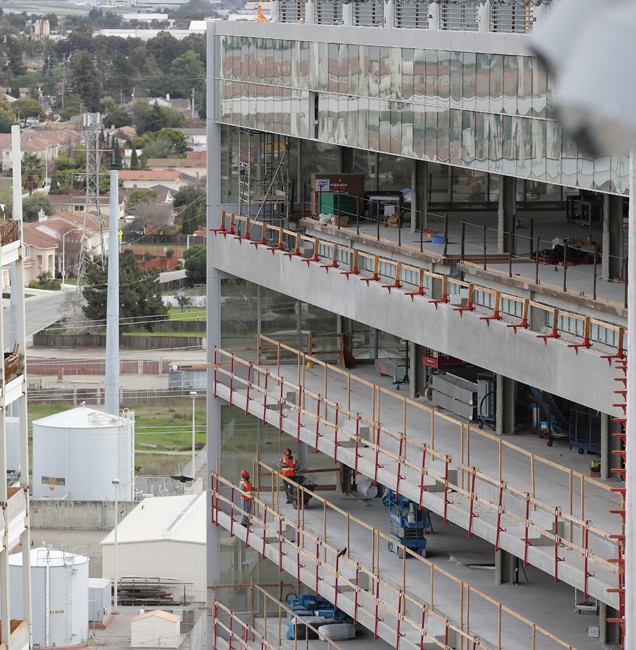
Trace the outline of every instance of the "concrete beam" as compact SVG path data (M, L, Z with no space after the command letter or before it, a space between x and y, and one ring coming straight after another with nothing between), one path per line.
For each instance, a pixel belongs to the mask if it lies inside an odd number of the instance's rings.
M337 270L327 272L316 264L305 264L301 259L289 258L261 247L245 246L233 237L211 237L210 246L218 268L226 272L416 343L462 359L475 365L603 412L619 415L618 411L612 411L615 370L594 349L580 350L577 355L563 340L549 340L546 345L533 331L520 330L516 333L503 322L493 321L489 327L479 320L479 313L467 312L461 317L447 304L434 305L424 298L412 300L401 290L393 289L390 294L378 282L366 284L356 277L348 279ZM574 382L572 377L595 377L595 382Z

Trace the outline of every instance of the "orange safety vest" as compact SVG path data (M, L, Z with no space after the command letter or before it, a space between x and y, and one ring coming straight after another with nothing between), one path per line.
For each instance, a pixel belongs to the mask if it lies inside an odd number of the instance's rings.
M246 501L253 499L252 490L253 492L253 487L250 481L245 479L242 479L239 484L239 488L246 494L241 494L241 499Z
M282 470L282 476L292 477L296 476L296 469L298 464L296 458L284 456L281 460Z

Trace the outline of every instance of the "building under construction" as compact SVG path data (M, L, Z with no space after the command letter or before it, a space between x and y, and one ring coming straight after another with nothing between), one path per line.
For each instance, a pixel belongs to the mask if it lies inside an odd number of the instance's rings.
M620 644L625 613L623 568L627 294L625 258L628 170L627 156L588 158L564 135L547 110L553 82L526 48L534 27L545 19L546 3L329 2L273 1L271 23L208 23L208 458L211 475L207 547L211 647L271 647L328 632L336 624L353 626L355 639L329 643L399 648L595 648ZM278 462L284 448L291 447L313 489L288 504ZM246 527L239 483L241 469L248 469L255 489Z

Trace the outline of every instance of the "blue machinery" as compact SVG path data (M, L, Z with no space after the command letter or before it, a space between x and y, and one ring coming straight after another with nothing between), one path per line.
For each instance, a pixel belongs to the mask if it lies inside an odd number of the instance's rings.
M425 533L433 532L429 511L403 496L397 496L394 491L388 489L383 498L383 502L388 508L390 526L389 531L389 537L396 542L426 558L426 541ZM402 548L392 541L388 541L388 549L402 558L404 554Z

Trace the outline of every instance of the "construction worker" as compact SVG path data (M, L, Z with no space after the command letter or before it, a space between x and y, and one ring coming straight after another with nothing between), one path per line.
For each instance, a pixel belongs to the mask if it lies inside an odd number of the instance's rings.
M248 516L251 510L251 502L253 498L253 487L250 481L250 473L246 470L241 470L241 480L239 484L239 489L242 491L241 496L241 505L243 512L240 524L247 528Z
M297 473L299 469L299 464L297 459L292 454L292 450L289 448L285 448L283 457L280 459L279 464L283 476L296 482ZM284 481L286 494L286 502L291 504L292 500L291 498L293 487L289 481Z

